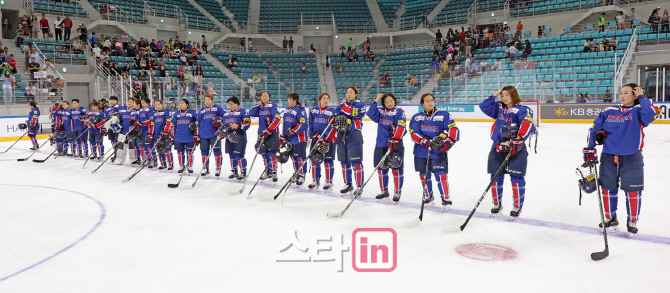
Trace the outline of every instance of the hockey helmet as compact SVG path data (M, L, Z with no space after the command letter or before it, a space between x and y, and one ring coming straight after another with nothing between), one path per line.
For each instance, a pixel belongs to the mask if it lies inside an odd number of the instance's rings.
M62 140L66 138L66 134L64 130L57 130L54 134L54 139L58 140Z
M99 124L101 122L101 118L100 117L96 115L97 116L93 116L89 118L89 123L93 124L94 125Z
M311 162L315 165L319 165L324 162L325 158L324 154L318 151L317 150L310 158Z
M351 120L347 117L343 115L337 115L334 121L335 123L334 127L338 130L339 133L344 133L348 132L351 128Z
M218 128L223 125L223 120L221 116L215 116L211 121L212 125L216 128Z
M19 123L18 126L19 129L22 130L26 130L28 127L29 126L25 123Z
M517 136L519 128L519 124L512 122L506 122L500 127L500 132L503 138L508 139L512 138Z
M395 151L389 155L390 159L390 167L393 169L398 169L402 167L403 159L399 152Z
M324 143L320 146L318 146L317 152L322 153L320 154L325 154L329 152L330 150L330 143L326 143L328 142Z

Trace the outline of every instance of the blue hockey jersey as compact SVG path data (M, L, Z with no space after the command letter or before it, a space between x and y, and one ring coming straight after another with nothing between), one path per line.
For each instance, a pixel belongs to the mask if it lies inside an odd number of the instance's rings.
M164 131L166 123L170 118L170 113L166 110L165 109L161 111L156 111L153 113L152 120L150 127L150 133L156 136L158 136Z
M64 110L66 109L58 109L55 114L57 118L56 121L56 125L63 125L66 133L72 133L74 130L74 126L72 122L70 109Z
M237 132L246 132L251 124L251 120L246 110L242 108L239 108L234 111L230 109L226 109L223 117L223 121L224 125L234 124L238 124Z
M510 140L502 137L500 129L505 122L511 122L519 124L518 136L522 137L525 141L530 134L536 131L533 119L533 113L531 109L525 106L518 104L508 110L506 105L499 101L495 101L495 96L491 96L484 100L479 106L483 113L496 120L492 126L490 136L495 144Z
M344 115L351 119L352 125L348 133L350 133L363 127L362 119L365 115L365 105L361 100L356 100L352 102L348 102L340 104L336 109L336 115Z
M594 125L590 128L588 138L588 148L595 148L595 134L601 130L607 132L607 137L603 145L603 152L614 155L630 155L635 153L642 149L644 145L644 133L643 128L648 126L652 122L660 117L661 111L648 99L642 95L638 97L640 104L631 107L627 107L620 105L605 108L594 121Z
M258 134L262 133L266 128L271 132L275 132L280 122L281 116L277 109L277 105L273 103L269 103L265 105L258 104L254 105L250 110L249 108L248 115L251 117L258 117L259 121Z
M283 134L291 144L295 144L307 141L307 132L308 126L307 119L308 119L306 111L304 107L297 105L293 107L287 108L283 111ZM289 129L293 129L296 134L290 137L286 137L286 133Z
M91 128L89 128L89 134L100 134L102 126L104 125L107 119L105 113L101 111L93 112L95 111L89 111L87 117L85 118L89 120L93 117L97 117L96 116L100 118L100 122L96 124Z
M118 110L117 111L119 115L119 119L122 126L121 132L120 133L125 135L126 134L127 134L130 129L129 120L130 122L131 113L126 106L119 106Z
M374 102L369 108L366 114L373 122L378 123L378 126L376 142L376 147L384 147L388 145L388 141L390 138L401 140L405 134L406 122L406 116L404 110L398 107L394 107L392 110L388 110Z
M336 142L336 133L331 125L331 121L336 115L336 109L331 107L323 108L319 106L314 106L310 111L309 115L308 136L322 135L330 142ZM323 131L327 131L326 135Z
M419 144L424 137L430 139L444 133L446 135L454 141L458 141L460 137L460 133L459 130L451 116L448 112L436 109L430 116L426 115L425 111L417 113L411 119L409 127L409 132L412 140L415 144L413 153L416 157L427 158L428 152L427 148ZM431 152L431 158L439 158L443 157L447 154L434 149Z
M193 141L194 135L198 135L198 128L196 127L195 133L189 130L189 126L191 122L196 122L197 115L195 111L191 110L181 111L181 110L174 113L170 119L170 124L172 136L175 142L184 143L188 143Z
M88 113L87 109L83 107L79 107L78 109L70 109L71 117L72 122L74 126L74 130L77 131L82 130L84 127L84 120Z
M29 111L28 120L28 128L29 130L39 126L39 119L40 113L38 109L36 108L34 108Z
M112 107L108 107L105 111L106 116L108 120L115 114L118 114L118 112L121 106L118 104Z
M212 125L212 120L216 117L223 117L225 114L225 110L220 106L216 105L212 105L210 108L204 107L197 112L197 117L199 132L199 134L202 138L207 139L216 136L217 129Z

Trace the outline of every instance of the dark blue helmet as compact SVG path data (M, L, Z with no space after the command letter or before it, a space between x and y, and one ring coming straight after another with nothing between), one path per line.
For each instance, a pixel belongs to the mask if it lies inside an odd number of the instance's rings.
M516 123L512 122L506 122L501 126L500 131L503 138L508 139L516 137L518 133L519 127L520 126Z
M25 123L20 123L19 125L18 123L18 128L21 130L26 130L28 127L29 126Z

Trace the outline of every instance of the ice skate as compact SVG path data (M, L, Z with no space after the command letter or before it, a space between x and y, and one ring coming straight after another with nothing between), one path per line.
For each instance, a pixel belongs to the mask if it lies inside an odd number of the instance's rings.
M185 170L185 166L182 165L178 171L179 174L183 174Z
M277 182L278 180L277 174L276 172L272 172L272 182Z
M375 197L377 200L377 202L380 202L389 201L389 196L388 189L385 189Z
M326 182L323 187L323 190L329 191L332 190L333 186L333 184L329 182Z
M443 197L441 197L443 209L446 211L450 209L452 205L452 201Z
M302 175L298 175L296 181L296 185L299 186L303 185L305 180L304 181L304 176Z
M239 176L238 171L237 173L237 169L232 169L231 171L232 173L227 177L230 179L238 178Z
M493 205L495 206L491 209L492 218L496 218L500 215L503 208L501 204L497 205Z
M317 190L320 185L320 179L316 179L318 180L314 181L308 185L308 189L314 189L316 188Z
M396 203L398 203L400 199L401 195L401 193L394 193L393 200Z
M612 233L610 232L615 232L619 231L618 225L619 225L616 214L615 216L609 219L605 219L605 225L607 232ZM602 229L602 223L600 223L598 227Z
M346 195L354 190L352 183L348 183L344 188L340 190L340 192L342 196L346 196Z
M628 235L631 239L632 238L637 234L638 230L636 227L636 222L628 221L627 223L627 227Z
M242 172L239 172L237 176L237 180L242 181L240 180L244 180L247 176L247 173L244 171L240 171Z
M522 210L522 207L514 207L512 211L510 212L510 216L512 220L518 218Z

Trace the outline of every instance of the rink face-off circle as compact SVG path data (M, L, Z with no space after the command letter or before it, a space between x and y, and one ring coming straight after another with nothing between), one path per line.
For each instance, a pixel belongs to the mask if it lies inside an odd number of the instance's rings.
M511 260L517 258L518 254L516 251L508 247L503 246L494 244L484 243L471 243L461 245L455 248L455 251L459 254L467 258L484 261L494 261Z

